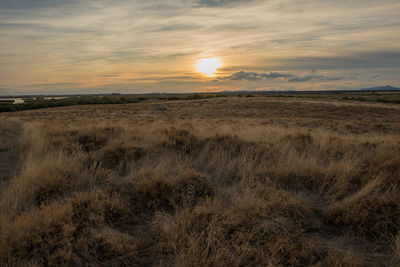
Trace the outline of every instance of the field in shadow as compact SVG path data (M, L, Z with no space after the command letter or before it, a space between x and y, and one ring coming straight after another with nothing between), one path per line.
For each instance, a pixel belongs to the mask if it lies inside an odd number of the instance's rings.
M10 113L0 116L3 150L18 152L19 158L7 164L14 167L14 172L8 171L1 186L0 201L0 266L82 265L99 266L336 266L394 266L400 262L400 108L387 104L347 103L336 101L275 99L255 98L226 98L164 103L146 103L110 106L80 106Z

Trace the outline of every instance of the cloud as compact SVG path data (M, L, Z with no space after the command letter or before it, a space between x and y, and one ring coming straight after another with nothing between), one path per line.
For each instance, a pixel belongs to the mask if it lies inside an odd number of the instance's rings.
M59 82L57 83L48 83L34 84L34 86L67 86L77 84L74 82Z
M284 73L274 72L264 73L250 72L240 71L233 74L229 76L219 77L212 82L217 82L223 80L239 80L256 81L265 80L284 79L290 82L304 82L313 80L326 81L335 81L344 79L345 77L344 75L330 76L321 75L317 74L316 70L314 68L309 75L299 76L289 73Z
M251 81L268 80L280 78L289 78L294 76L292 74L273 72L267 73L263 73L249 72L241 71L233 74L229 76L221 77L217 78L216 81L221 80L246 80Z
M174 24L170 25L167 25L159 28L153 31L156 32L173 31L181 31L194 30L202 28L202 27L198 25L184 24Z
M384 68L400 68L400 51L374 51L372 52L366 52L358 53L360 52L350 53L346 55L341 55L333 57L293 57L285 59L281 59L279 63L280 68L285 65L291 68L310 69L361 69Z
M304 82L313 80L326 81L334 81L341 80L345 78L346 77L342 75L340 76L328 76L312 74L310 75L305 75L300 77L296 76L287 80L290 82ZM316 71L312 72L315 73L315 72Z
M247 3L253 1L251 0L197 0L196 3L200 6L214 7L225 6L229 5Z
M80 1L76 0L0 0L0 87L11 91L42 83L61 82L76 82L82 85L82 92L95 84L101 90L108 87L111 81L133 83L122 88L136 92L143 90L156 90L174 91L178 79L182 90L192 91L210 84L208 79L202 79L196 74L195 65L199 57L219 57L224 64L219 70L224 77L214 78L219 87L229 89L242 87L271 86L278 89L291 85L295 90L306 89L316 90L332 84L339 86L352 82L351 87L377 85L382 82L398 86L400 65L399 0L387 0L379 2L373 0L335 1L323 0L285 1L257 0L113 0ZM56 86L72 90L79 87L65 84ZM194 79L176 78L187 74ZM113 74L119 74L118 78L112 79ZM317 72L305 71L313 69L321 70Z
M0 8L5 9L25 10L29 10L33 9L42 8L57 7L65 5L71 1L59 0L37 0L33 1L29 0L2 0L0 3Z
M100 31L96 31L87 29L83 29L67 27L57 26L52 25L43 23L4 23L0 22L0 29L7 29L15 35L17 31L21 31L25 30L35 34L35 35L39 35L43 36L46 34L60 34L58 35L65 34L100 34Z
M127 79L130 81L162 81L179 80L193 80L194 78L195 77L187 76L153 76L151 77L147 77L137 78Z

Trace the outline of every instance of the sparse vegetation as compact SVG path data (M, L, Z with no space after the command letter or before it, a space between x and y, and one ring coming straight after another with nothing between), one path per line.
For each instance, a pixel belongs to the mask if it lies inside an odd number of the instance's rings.
M359 101L376 102L398 104L400 103L400 93L396 91L390 92L350 92L348 93L323 91L325 92L295 92L297 91L287 92L262 91L258 92L238 93L200 93L166 94L154 94L132 95L113 94L107 95L74 95L59 99L46 98L42 97L35 97L25 98L25 102L20 104L13 104L13 101L0 99L0 112L12 112L26 110L49 108L56 107L82 105L119 104L126 104L137 103L147 101L165 101L188 100L193 100L223 97L254 97L287 98L313 99Z
M0 195L0 266L51 266L58 265L125 266L394 266L400 263L400 110L398 106L384 103L358 103L343 101L300 100L295 98L231 97L184 101L150 102L127 105L104 105L67 107L1 114L0 129L3 151L18 150L19 162L13 162L16 171L4 178ZM5 142L12 136L13 144Z
M38 109L56 107L80 105L110 104L123 104L138 103L142 101L165 100L191 100L215 97L217 95L205 94L175 94L171 95L161 94L139 95L128 95L113 94L109 95L74 95L59 99L47 99L42 97L30 98L26 98L24 103L17 104L13 104L13 101L0 100L0 112L10 112L26 110Z

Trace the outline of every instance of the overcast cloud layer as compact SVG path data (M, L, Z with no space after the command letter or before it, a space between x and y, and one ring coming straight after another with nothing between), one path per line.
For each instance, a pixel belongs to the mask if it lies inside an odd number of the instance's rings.
M368 0L296 0L154 0L150 1L106 0L0 0L0 94L22 94L120 92L132 93L209 91L224 90L303 90L352 89L389 84L400 88L400 2L389 0L376 1ZM218 57L223 65L214 78L206 77L196 71L196 60L205 57Z

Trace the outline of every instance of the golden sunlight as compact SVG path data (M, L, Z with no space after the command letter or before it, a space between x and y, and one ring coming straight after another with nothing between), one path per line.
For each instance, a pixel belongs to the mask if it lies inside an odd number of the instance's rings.
M197 63L197 67L198 71L202 73L208 77L213 77L219 67L221 67L221 63L219 59L217 58L202 58L204 59L200 59Z

